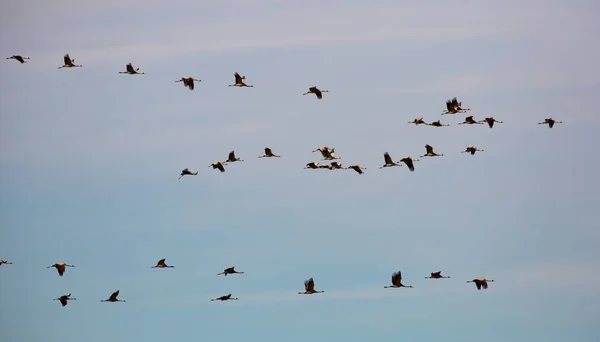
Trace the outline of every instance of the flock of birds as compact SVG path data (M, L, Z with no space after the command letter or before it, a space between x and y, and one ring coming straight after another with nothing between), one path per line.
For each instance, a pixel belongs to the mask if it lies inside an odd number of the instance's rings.
M306 164L305 169L322 169L335 170L340 169L353 170L360 174L368 168L357 165L351 165L345 168L335 160L342 159L335 156L335 148L330 148L326 146L322 146L311 152L320 152L324 161L330 161L330 165L320 165L320 161L314 161ZM406 156L395 163L389 153L384 152L384 164L379 167L382 168L406 165L411 172L415 170L414 163L420 160ZM462 107L462 103L455 97L446 102L446 109L441 115L465 113L471 109ZM225 173L225 165L236 162L244 162L241 158L236 157L235 151L231 151L226 160L214 162L208 166ZM495 123L504 123L492 117L488 117L480 121L475 120L473 116L468 116L458 125L469 124L487 124L491 130ZM391 275L391 285L383 288L412 288L412 285L406 285L402 283L402 274L399 270ZM315 289L315 281L311 278L304 282L304 291L297 294L313 294L325 292ZM475 284L478 290L487 289L489 282L495 281L481 277L466 282ZM195 82L201 82L201 80L190 76L186 76L174 82L182 82L185 87L194 90ZM439 120L427 123L420 117L408 122L416 125L420 124L437 127L449 126L449 124L443 124ZM67 267L75 266L61 261L46 268L56 268L60 277L64 276ZM235 83L228 86L243 87L255 87L246 83L246 77L235 72ZM75 60L70 58L68 53L64 57L64 64L57 69L79 67L84 66L75 64ZM328 90L321 90L314 86L302 95L314 94L319 101ZM444 156L444 154L438 154L430 144L425 145L426 153L419 158ZM145 74L130 63L126 65L126 71L118 72L122 74ZM264 154L257 158L279 158L282 156L274 154L270 147L264 147ZM64 308L70 300L77 300L69 294L53 299L59 301ZM109 298L100 302L125 302L125 300L118 299L119 289L111 294ZM537 123L547 125L550 129L557 123L564 123L549 117L542 122ZM233 265L217 275L243 274L244 272L236 271ZM426 279L434 279L451 278L448 276L442 276L439 270L430 273ZM469 153L473 155L479 151L485 151L474 146L468 146L460 153ZM239 300L230 294L211 299L211 301L218 301ZM23 64L31 58L20 55L14 55L7 58L16 60ZM181 171L179 179L187 175L198 175L199 171L191 171L188 167ZM165 263L165 259L160 259L153 268L174 268ZM13 263L9 261L0 260L0 265Z

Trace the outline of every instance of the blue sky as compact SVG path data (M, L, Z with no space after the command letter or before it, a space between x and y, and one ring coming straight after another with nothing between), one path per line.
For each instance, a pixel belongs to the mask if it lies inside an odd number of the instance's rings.
M15 264L0 266L0 341L171 341L195 339L266 341L380 341L385 339L471 341L597 341L600 337L599 261L598 202L600 163L597 155L599 119L596 102L600 91L599 4L594 1L270 1L26 1L0 3L0 48L3 57L20 54L33 57L25 64L2 59L0 70L0 257ZM323 145L335 147L343 165L359 164L369 167L362 176L352 171L303 170L304 165L319 158L311 151ZM456 95L478 120L491 115L505 122L494 127L457 125L466 115L441 116L446 100ZM427 143L446 156L421 160L412 174L406 167L378 170L386 150L395 159L423 155ZM224 158L231 149L246 162L228 166L223 174L206 166ZM397 269L414 289L383 289ZM325 293L312 296L296 295L310 276ZM406 122L421 116L428 121L442 120L452 126L441 128L410 125ZM61 260L75 265L62 278L46 266ZM175 81L188 75L204 80L191 92ZM314 85L330 90L321 101L301 94ZM464 282L477 277L495 279L486 292ZM228 88L237 70L255 88ZM85 67L58 70L65 52ZM99 303L118 288L127 303ZM52 299L69 292L78 299L64 308ZM536 124L548 116L566 122L552 129ZM232 264L245 275L219 277L215 275ZM146 75L118 75L130 62ZM267 145L283 158L258 159ZM459 153L469 144L486 150L473 156ZM232 302L208 301L229 292L241 300ZM437 268L452 279L423 279ZM177 180L185 166L201 174ZM162 257L174 269L150 269Z

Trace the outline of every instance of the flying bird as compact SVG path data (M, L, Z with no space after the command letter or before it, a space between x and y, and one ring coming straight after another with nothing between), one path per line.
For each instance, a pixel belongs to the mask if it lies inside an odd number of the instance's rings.
M440 120L433 122L426 124L426 125L438 127L449 126L449 124L444 124L440 123Z
M185 76L187 77L183 77L179 80L174 82L183 82L183 85L191 90L194 90L194 81L202 82L201 81L200 79L196 79L190 76Z
M246 87L253 87L253 85L248 85L245 83L246 77L244 76L240 76L240 74L236 72L234 75L235 77L235 84L234 84L228 86Z
M417 162L420 160L418 159L413 160L410 156L407 156L400 160L400 161L405 163L408 167L411 172L414 172L414 163L412 162Z
M238 162L242 162L245 161L239 158L236 158L235 153L234 151L231 151L228 156L228 159L222 163L229 163Z
M311 162L305 165L304 169L318 169L320 168L319 163L320 162Z
M174 268L174 266L170 266L166 265L165 261L166 259L164 258L159 260L156 266L152 266L151 268Z
M427 126L427 124L423 119L422 117L418 117L420 118L416 118L412 121L408 122L409 124L412 123L416 125L422 124L426 124Z
M399 288L403 287L408 288L413 288L413 286L412 285L408 285L408 286L401 283L402 278L401 271L399 271L394 273L393 273L391 278L392 282L392 285L390 286L384 286L384 288Z
M362 167L358 165L352 165L345 168L348 170L350 169L355 171L359 174L363 174L363 170L364 170L368 169L366 167Z
M58 298L57 298L53 300L59 300L62 305L62 307L65 307L67 304L69 300L76 300L76 298L71 298L71 294L67 294L69 295L63 295Z
M334 152L335 150L335 148L330 148L326 146L322 146L312 151L313 153L316 152L320 152L323 156L324 157L326 156L326 152L329 151Z
M564 123L561 121L557 121L552 118L553 117L548 117L542 122L537 123L540 124L548 124L549 128L551 128L553 127L555 123Z
M219 169L221 172L225 172L225 170L223 165L224 164L219 161L215 162L214 162L210 165L207 167L212 167L214 169Z
M493 126L495 122L499 123L503 123L503 121L496 120L494 117L488 117L481 121L480 122L482 123L486 121L489 126L489 128L493 128Z
M331 162L329 169L332 170L338 169L342 169L343 168L342 165L337 162L333 161L335 162Z
M219 275L223 275L227 276L229 274L244 274L244 272L239 272L235 270L235 266L231 266L233 267L226 268L223 272L216 274Z
M21 55L14 55L10 57L5 58L8 60L9 59L14 59L18 61L22 64L27 62L26 59L30 59L30 57L26 57Z
M131 63L128 63L126 66L126 71L122 72L118 72L121 74L146 74L143 72L139 72L139 68L134 69Z
M186 168L182 170L181 173L180 177L177 179L181 179L183 176L188 175L196 175L198 174L197 170L196 172L192 172L187 168Z
M64 273L66 269L65 267L74 267L74 265L67 264L61 261L59 262L47 267L47 268L51 268L54 267L57 269L59 276L63 276Z
M305 290L305 292L298 292L298 294L309 294L322 293L325 291L318 291L314 289L314 285L315 286L313 278L310 278L304 282Z
M328 90L320 90L315 86L311 87L310 87L308 92L304 93L303 95L311 94L311 93L316 95L316 96L319 100L322 99L322 93L329 92Z
M471 153L471 155L473 155L477 152L475 151L485 151L482 149L478 149L474 146L468 146L465 150L460 153Z
M0 266L3 264L13 264L13 263L9 261L3 260L0 259Z
M385 164L381 166L380 165L380 169L386 167L398 166L402 166L403 165L393 162L388 152L385 152L384 154L384 158Z
M435 153L435 152L432 146L428 144L425 145L426 150L426 154L419 157L424 157L428 156L430 157L439 156L443 156L443 154L439 154Z
M232 298L230 294L215 298L210 300L213 301L217 301L217 300L221 301L234 300L238 300L238 298Z
M322 160L330 161L328 160L342 159L339 157L335 157L334 155L335 149L328 149L321 151L321 153L324 159Z
M452 114L463 113L471 109L467 108L461 108L462 102L458 102L457 98L455 97L450 100L446 101L446 104L447 110L442 113L442 115L445 114Z
M478 290L481 290L482 287L484 290L488 288L488 282L494 282L494 280L489 280L485 278L477 278L470 281L467 281L467 283L474 282Z
M458 125L467 124L483 124L483 122L474 120L473 117L474 116L467 116L465 119L465 121L461 123L458 123Z
M265 154L262 156L257 157L260 158L277 157L281 157L281 156L273 154L271 149L269 147L265 147Z
M441 271L438 270L438 271L431 272L431 273L430 277L425 277L425 279L429 279L430 278L435 279L446 278L450 278L450 276L443 276L441 275Z
M126 302L125 300L121 300L117 299L117 295L118 296L120 291L118 290L111 294L111 296L106 300L101 300L101 302Z
M58 69L62 68L81 67L84 65L78 65L74 64L75 60L70 58L68 53L64 57L64 65L60 67L58 67Z

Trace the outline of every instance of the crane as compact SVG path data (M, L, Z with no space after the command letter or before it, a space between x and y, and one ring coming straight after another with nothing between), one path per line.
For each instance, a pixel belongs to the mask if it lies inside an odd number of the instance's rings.
M76 267L73 265L67 264L62 261L61 261L52 265L47 267L47 268L51 268L54 267L57 269L59 276L63 276L64 273L66 269L65 267Z
M10 57L5 58L8 60L9 59L14 59L18 61L22 64L27 62L26 60L30 59L30 57L26 57L21 55L14 55Z
M412 123L416 125L423 124L427 125L427 124L423 119L423 117L418 117L420 118L416 118L412 121L408 122L410 124Z
M555 123L563 123L563 121L557 121L552 118L553 117L548 117L542 122L537 123L540 124L548 124L549 128L551 128L553 127Z
M219 275L223 275L227 276L229 274L244 274L244 272L239 272L235 270L235 266L231 266L233 267L226 268L223 272L216 274Z
M483 122L474 120L473 116L467 116L465 119L465 121L461 123L458 123L458 125L469 124L483 124Z
M426 125L438 127L449 126L449 124L444 124L440 123L440 120L433 122L426 124Z
M75 60L70 58L68 53L67 55L64 55L64 65L60 67L57 68L59 69L64 68L79 67L83 67L83 65L78 65L74 64Z
M69 300L76 300L76 298L71 298L71 294L67 294L69 295L63 295L53 300L59 300L62 305L62 307L65 307L67 304Z
M156 265L157 266L153 266L150 268L174 268L174 266L170 266L166 265L165 261L166 259L164 258L162 259L160 259Z
M221 301L234 300L238 300L238 298L231 298L232 294L228 294L217 298L211 299L211 301Z
M305 292L298 292L298 294L309 294L322 293L325 291L318 291L314 289L314 285L315 286L313 278L310 278L304 282L305 290Z
M412 162L417 162L420 160L418 159L413 160L410 156L407 156L403 158L400 161L405 163L408 167L411 172L414 172L414 163Z
M183 82L183 84L184 86L189 88L189 90L194 90L194 81L202 82L201 81L200 79L196 79L190 76L187 76L183 77L179 80L174 82Z
M450 278L450 276L442 276L440 270L432 272L431 273L430 277L425 277L425 279L429 279L429 278L433 279Z
M320 162L311 162L305 165L304 169L318 169L320 168L319 163Z
M101 300L101 302L126 302L125 300L121 300L117 299L117 297L119 294L120 290L118 290L111 294L111 296L106 300Z
M362 167L358 165L351 165L346 168L347 170L351 170L350 169L355 171L359 174L363 174L363 170L364 170L368 169L366 167Z
M380 165L380 169L386 167L401 166L403 165L393 162L391 157L388 152L385 152L384 154L384 158L385 164L381 166Z
M214 169L218 169L222 172L225 172L224 166L222 162L218 161L214 162L210 165L207 167L212 167Z
M248 85L245 83L246 77L244 76L239 76L241 75L237 72L234 74L235 78L235 84L229 85L231 88L231 86L242 87L253 87L253 85Z
M267 147L265 147L265 154L262 156L257 157L260 158L264 158L273 157L277 157L277 158L281 157L281 156L273 154L271 148Z
M488 282L494 282L494 280L489 280L485 278L477 278L470 281L467 281L467 283L474 282L478 290L481 290L482 287L484 290L488 288Z
M384 286L384 288L399 288L403 287L408 288L413 288L413 286L412 285L408 285L408 286L401 283L402 277L401 271L399 271L394 273L393 273L391 278L392 282L392 285L390 286Z
M183 176L188 175L197 175L198 173L197 171L195 172L190 171L188 168L186 168L182 170L179 178L177 179L181 179Z
M431 145L427 144L425 146L426 150L426 154L419 157L424 157L428 156L430 157L439 156L443 156L443 154L439 154L435 153L434 149Z
M228 158L227 160L223 162L223 164L228 163L238 162L242 162L245 161L239 158L236 158L235 153L234 151L231 151L228 156Z
M318 99L321 100L322 98L322 93L329 92L328 90L320 90L315 86L311 87L310 87L308 92L307 92L302 95L315 94Z
M469 154L473 155L477 152L475 151L484 151L483 149L479 149L474 146L468 146L465 150L460 153L471 153Z
M503 123L503 121L496 120L494 117L488 117L483 120L479 122L487 122L489 128L493 128L493 126L495 122L499 123Z
M134 69L131 62L126 65L126 71L122 72L118 72L121 74L146 74L143 72L139 72L139 68Z
M13 264L12 262L5 260L1 260L0 258L0 266L3 264Z

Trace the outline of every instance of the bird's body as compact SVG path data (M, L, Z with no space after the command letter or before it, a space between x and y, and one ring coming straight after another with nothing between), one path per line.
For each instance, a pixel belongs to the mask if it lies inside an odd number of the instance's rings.
M391 278L392 282L392 285L390 286L384 286L384 288L399 288L403 287L408 288L413 288L413 286L411 285L405 285L401 283L402 278L401 271L400 271L393 273Z
M223 272L216 274L219 275L223 275L227 276L229 274L244 274L244 272L239 272L235 270L235 266L231 266L233 267L226 268Z
M12 262L5 260L1 260L0 258L0 266L3 264L13 264Z
M320 168L319 163L320 162L311 162L305 165L304 169L318 169Z
M234 300L238 300L238 298L234 298L230 297L233 295L229 294L216 298L210 300L213 301L221 301Z
M59 300L63 307L65 307L67 304L69 300L76 300L76 298L70 298L71 294L67 294L69 295L63 295L58 298L54 299L55 300Z
M503 123L503 121L496 120L494 117L488 117L481 121L481 123L486 122L488 123L489 128L493 128L495 122L499 123Z
M190 171L188 168L186 168L182 170L180 175L179 179L186 175L197 175L198 173L197 171L195 172Z
M101 300L101 302L126 302L125 300L121 300L117 299L118 293L119 295L120 290L118 290L111 294L111 296L106 300Z
M187 76L183 77L179 80L174 82L183 82L183 85L191 90L194 90L194 81L202 82L201 81L200 79L196 79L190 76Z
M411 172L414 172L414 162L416 162L420 160L418 159L413 160L410 156L407 156L400 160L400 161L405 163Z
M423 117L418 117L420 118L416 118L412 121L408 122L409 124L412 123L416 125L423 124L427 125L427 124L423 119Z
M51 268L54 267L57 269L59 276L63 276L64 273L66 269L66 267L74 267L74 265L67 264L61 261L57 263L56 263L53 265L47 267L47 268Z
M131 62L126 65L126 71L122 72L118 72L121 74L146 74L143 72L139 72L139 68L134 69Z
M57 68L59 69L64 68L79 67L83 67L83 65L78 65L74 64L75 60L70 58L69 54L65 54L67 55L64 55L64 65L60 67Z
M429 278L433 279L450 278L450 276L443 276L441 275L441 271L438 270L438 271L431 272L431 273L430 277L425 277L425 279L429 279Z
M438 127L449 126L449 124L442 124L439 119L438 121L433 122L426 124L426 125Z
M351 170L350 169L355 171L359 174L363 174L363 170L367 169L366 167L362 167L358 165L351 165L346 168L347 170Z
M30 57L28 57L20 55L14 55L10 57L5 58L8 60L9 59L14 59L18 61L22 64L27 62L26 59L30 59Z
M259 156L259 158L264 158L277 157L277 158L281 157L281 156L273 154L271 148L267 147L265 147L265 154L263 156Z
M240 74L236 72L234 75L235 77L235 84L230 85L228 86L245 87L253 87L253 85L248 85L245 83L246 77L244 76L240 76Z
M467 281L467 283L474 282L478 290L480 290L483 288L484 290L488 288L488 282L494 282L494 280L489 280L485 278L477 278L470 281Z
M228 156L228 159L222 163L229 163L238 162L242 162L245 161L239 158L236 158L235 153L234 151L231 151Z
M542 122L537 123L540 124L548 124L548 127L551 128L553 127L555 123L564 123L561 121L557 121L552 118L553 117L548 117Z
M426 156L430 157L439 156L443 156L443 154L439 154L435 153L435 152L432 146L428 144L425 145L426 150L426 154L419 157L426 157Z
M468 146L465 150L460 153L471 153L469 154L473 155L478 151L484 151L483 149L479 149L474 146Z
M467 116L465 119L465 121L461 123L458 123L458 125L469 124L483 124L483 122L474 120L473 116Z
M151 268L174 268L174 266L170 266L166 265L165 261L166 259L164 258L159 260L156 266L152 266Z
M316 96L319 100L322 99L322 93L329 92L328 90L320 90L315 86L311 87L310 87L308 92L304 93L303 95L311 94L311 93L316 95Z
M380 165L380 169L386 167L401 166L403 165L394 162L388 152L385 152L384 154L384 158L385 164L381 166Z
M222 172L225 172L224 166L222 162L218 161L214 162L208 167L212 167L214 169L218 169Z
M305 290L305 292L298 292L298 294L309 294L322 293L325 291L319 291L315 290L314 286L315 286L313 278L310 278L304 282Z

